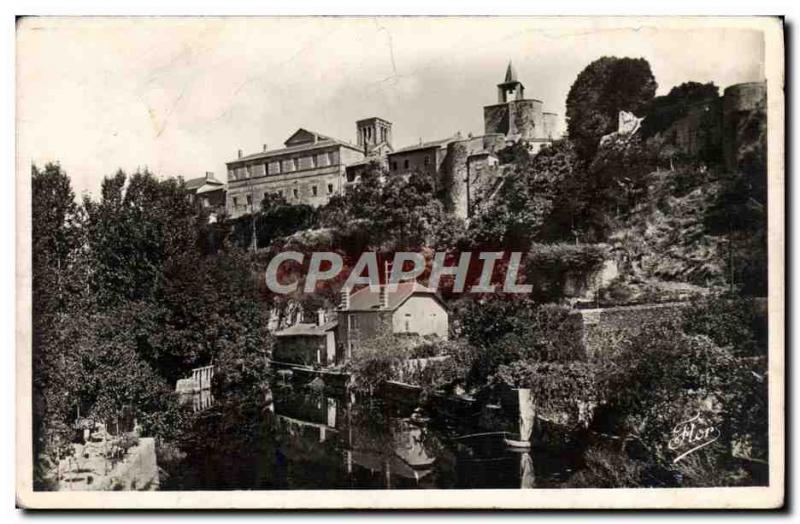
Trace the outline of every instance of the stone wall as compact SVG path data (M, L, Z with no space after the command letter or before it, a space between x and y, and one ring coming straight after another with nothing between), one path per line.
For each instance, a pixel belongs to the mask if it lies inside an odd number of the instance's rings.
M484 120L485 128L484 132L487 134L493 134L497 133L505 135L508 131L509 127L509 112L507 104L498 104L484 107Z
M668 303L575 310L571 315L588 357L601 357L601 343L604 335L611 331L635 329L644 325L656 323L670 316L680 314L681 309L687 306L689 302L674 302Z
M106 479L99 485L99 489L105 490L140 491L156 491L159 486L159 480L154 438L140 438L137 446L131 449L124 461L117 464Z
M528 140L544 138L544 130L542 112L542 102L537 100L530 99L528 100L516 100L509 103L509 128L508 135L515 139Z
M471 155L475 155L479 153L486 153L493 155L506 146L504 135L496 133L449 142L447 152L441 167L443 181L448 179L450 186L450 197L452 201L454 214L463 218L467 218L467 186L466 181L468 169L467 162ZM498 171L495 167L490 168L487 162L475 162L470 164L470 192L469 199L473 203L486 187L490 187L497 176Z
M748 145L743 143L740 134L740 124L749 115L757 111L766 111L766 82L750 82L731 86L725 89L723 96L722 109L723 155L726 168L730 170L738 169L738 154L742 147Z
M291 363L305 365L313 365L321 362L325 357L325 344L326 338L319 336L286 336L277 338L275 347L273 351L273 359L280 362Z

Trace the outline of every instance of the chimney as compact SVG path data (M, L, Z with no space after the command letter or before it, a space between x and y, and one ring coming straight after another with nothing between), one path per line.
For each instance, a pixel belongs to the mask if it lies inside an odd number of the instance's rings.
M379 303L381 309L389 309L388 292L388 285L381 285L379 293Z
M243 154L242 150L240 148L238 151L238 158L242 158Z
M263 144L263 152L266 152L268 147L267 144Z
M213 178L213 172L210 172L206 171L205 174L205 178L207 181Z
M347 287L343 287L340 292L340 306L339 306L341 310L350 310L350 291Z
M317 310L317 325L320 326L324 325L326 321L326 317L325 310L321 308Z

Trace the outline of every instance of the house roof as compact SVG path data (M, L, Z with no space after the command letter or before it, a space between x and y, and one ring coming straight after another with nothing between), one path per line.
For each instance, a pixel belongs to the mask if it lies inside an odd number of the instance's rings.
M452 137L449 138L426 142L400 148L392 153L388 153L390 155L418 150L437 148L447 145L451 141L456 140Z
M388 310L395 310L401 306L407 299L414 295L418 295L422 294L431 296L441 303L441 300L433 289L424 286L415 282L402 282L395 285L391 285L387 286L388 299ZM380 309L380 291L378 286L366 286L350 295L350 306L346 311L371 311Z
M189 179L184 182L185 189L190 191L198 189L207 184L214 185L224 186L224 183L216 179L212 173L206 176Z
M360 152L364 152L356 146L348 142L323 135L303 128L300 128L285 141L286 146L278 149L274 149L244 156L228 162L226 164L233 164L245 161L257 160L289 153L302 152L319 148L337 145L348 148Z
M275 336L279 337L298 336L326 336L327 332L333 329L338 325L338 321L334 320L325 323L321 326L315 323L299 323L284 329L275 333Z

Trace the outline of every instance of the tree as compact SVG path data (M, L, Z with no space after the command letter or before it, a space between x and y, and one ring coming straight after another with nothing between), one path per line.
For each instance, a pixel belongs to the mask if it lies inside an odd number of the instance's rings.
M534 241L546 234L553 236L552 216L556 209L556 199L564 193L564 183L573 176L577 161L573 144L566 140L560 140L541 150L533 157L522 153L526 150L516 147L506 148L507 156L514 159L507 165L503 184L492 200L476 203L476 213L469 227L470 240L478 246L495 246L526 251Z
M581 71L569 91L566 103L566 112L569 137L573 142L581 159L588 160L593 156L601 138L617 129L619 112L624 110L640 115L655 95L657 85L649 64L645 59L603 57L594 61Z
M58 457L58 448L70 438L69 413L74 407L80 372L80 352L76 341L83 325L83 313L87 311L85 289L88 279L82 267L85 254L82 250L82 216L76 203L69 179L57 164L46 164L44 171L32 166L32 233L31 241L32 253L32 396L34 483L37 489L48 488L47 469Z

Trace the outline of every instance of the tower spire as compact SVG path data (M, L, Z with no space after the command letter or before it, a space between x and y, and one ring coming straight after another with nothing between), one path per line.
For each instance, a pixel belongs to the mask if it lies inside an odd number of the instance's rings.
M516 71L514 68L511 60L509 60L505 77L504 83L510 83L517 82L517 76Z

